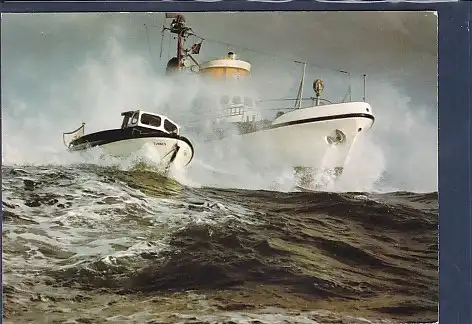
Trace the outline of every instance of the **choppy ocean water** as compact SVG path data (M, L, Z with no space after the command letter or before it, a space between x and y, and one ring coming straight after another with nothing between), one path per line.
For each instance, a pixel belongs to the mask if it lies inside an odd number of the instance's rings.
M376 194L357 192L342 193L322 192L286 192L188 187L149 171L125 171L103 166L77 165L76 166L2 167L4 318L6 323L379 323L436 322L438 310L438 193L421 194L406 192Z

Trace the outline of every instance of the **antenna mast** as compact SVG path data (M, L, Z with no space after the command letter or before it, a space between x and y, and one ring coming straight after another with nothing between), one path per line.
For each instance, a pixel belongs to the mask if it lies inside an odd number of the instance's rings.
M165 16L168 19L173 19L171 23L170 22L170 27L164 27L163 29L168 31L173 34L177 34L177 61L179 70L183 66L182 59L183 57L182 52L183 44L183 40L190 34L191 28L186 26L186 22L185 18L182 14L172 13L166 13Z
M303 68L302 75L299 87L298 96L297 94L297 99L296 103L295 108L299 109L301 108L303 93L303 89L305 76L306 70L306 64L305 62L301 62L295 61L298 63L303 63Z
M183 70L184 66L184 58L188 57L198 66L198 62L193 58L191 54L199 54L199 53L203 39L195 35L190 27L187 26L185 18L182 14L172 13L166 13L165 15L166 19L173 19L169 27L163 26L163 32L166 30L173 34L177 34L177 45L176 56L170 59L168 63L167 62L166 74L170 74L171 72ZM184 49L184 43L188 36L192 35L202 40L199 44L195 44L189 49Z

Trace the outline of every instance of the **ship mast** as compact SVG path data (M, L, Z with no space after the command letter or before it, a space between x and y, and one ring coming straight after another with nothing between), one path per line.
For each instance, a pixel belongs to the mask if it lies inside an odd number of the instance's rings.
M191 53L198 54L202 43L201 41L199 44L195 44L189 49L184 49L184 43L188 36L192 35L201 38L194 34L191 28L187 26L185 18L182 14L174 13L166 13L165 15L166 19L173 19L169 27L163 26L162 33L166 30L173 34L177 34L177 43L176 56L170 59L167 65L166 72L168 73L176 71L181 71L184 67L184 58L188 57L198 66L198 62L191 56Z
M306 64L305 62L301 62L295 61L298 63L303 63L303 68L302 75L299 87L295 108L300 109L302 104L303 96L303 90L305 78L306 70Z

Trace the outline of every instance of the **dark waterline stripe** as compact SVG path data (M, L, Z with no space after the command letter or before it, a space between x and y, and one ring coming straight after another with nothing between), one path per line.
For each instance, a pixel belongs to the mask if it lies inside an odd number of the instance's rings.
M348 114L345 114L329 116L325 116L298 120L282 123L270 126L268 129L272 129L277 128L289 126L310 123L333 120L351 118L366 118L370 119L375 122L375 118L373 115L364 113L352 113Z

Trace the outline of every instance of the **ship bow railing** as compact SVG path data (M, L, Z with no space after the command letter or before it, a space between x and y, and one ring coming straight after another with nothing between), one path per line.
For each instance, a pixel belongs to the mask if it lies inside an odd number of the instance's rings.
M261 105L262 110L273 110L288 111L297 109L310 108L317 106L321 106L325 105L334 104L330 100L319 97L320 98L312 97L306 97L308 98L296 99L289 98L277 99L273 99L261 100L257 102Z
M70 143L75 140L83 136L84 136L85 123L83 122L81 126L74 130L69 132L64 132L63 135L63 141L64 145L68 148L70 147Z

